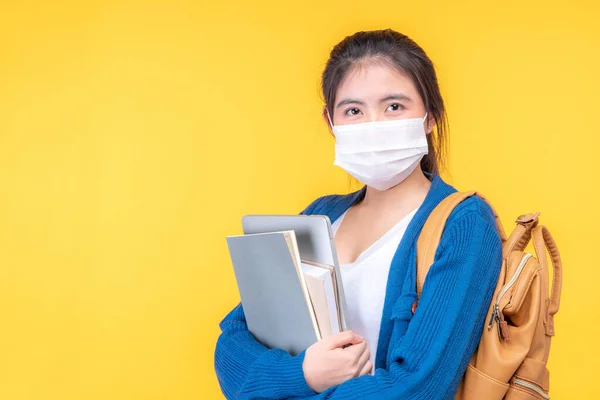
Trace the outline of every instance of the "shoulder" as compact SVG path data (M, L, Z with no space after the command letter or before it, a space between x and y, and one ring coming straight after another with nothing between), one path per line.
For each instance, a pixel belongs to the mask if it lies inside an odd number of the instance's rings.
M456 206L448 218L445 225L447 227L452 225L459 221L467 219L473 219L481 223L486 223L496 225L494 213L487 201L476 195L468 198ZM457 192L457 189L445 182L439 175L434 175L432 181L430 192L434 192L435 196L432 196L438 204L429 204L428 207L434 208L445 198Z
M497 228L496 218L493 210L490 206L487 201L478 196L473 196L466 199L455 208L450 215L445 225L443 236L448 237L447 232L451 231L462 236L467 231L475 232L478 231L494 231L499 240L499 234Z
M484 257L495 257L500 260L502 253L502 242L498 228L494 212L488 203L480 197L473 196L465 200L454 209L446 222L438 248L439 254L448 251L455 254L459 254L463 257L471 256Z

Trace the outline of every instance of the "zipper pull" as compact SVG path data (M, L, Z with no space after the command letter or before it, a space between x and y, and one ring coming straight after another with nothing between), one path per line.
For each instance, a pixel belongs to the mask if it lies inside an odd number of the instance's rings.
M508 330L508 326L506 322L503 317L503 314L499 310L499 305L496 303L494 306L493 311L488 324L488 331L493 327L495 320L498 324L498 335L501 340L507 340L510 336Z
M502 320L499 324L499 330L500 338L507 341L510 340L510 332L506 320Z
M500 309L497 309L496 314L496 320L498 323L498 333L500 340L509 340L510 338L510 334L508 326L508 324L505 319L503 313L498 310Z
M498 309L498 305L496 304L493 309L488 325L488 329L489 331L492 327L495 319L496 320L498 317L497 318Z

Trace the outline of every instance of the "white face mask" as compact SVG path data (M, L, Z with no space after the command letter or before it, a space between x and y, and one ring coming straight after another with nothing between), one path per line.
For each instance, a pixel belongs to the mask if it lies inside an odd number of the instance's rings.
M397 185L407 178L416 168L422 159L428 152L428 147L424 123L427 117L427 113L424 118L418 118L383 121L377 121L354 124L332 126L333 132L336 138L334 165L339 166L361 182L378 190L386 190Z

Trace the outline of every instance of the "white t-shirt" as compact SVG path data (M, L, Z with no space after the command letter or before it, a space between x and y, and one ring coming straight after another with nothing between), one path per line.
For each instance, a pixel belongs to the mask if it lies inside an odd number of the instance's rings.
M340 268L346 301L347 309L347 320L351 329L366 339L371 353L371 361L375 366L375 361L389 270L393 258L408 225L414 216L417 210L415 209L401 220L393 227L362 253L358 257L355 262L347 264L341 264ZM346 212L331 225L335 235L346 214Z

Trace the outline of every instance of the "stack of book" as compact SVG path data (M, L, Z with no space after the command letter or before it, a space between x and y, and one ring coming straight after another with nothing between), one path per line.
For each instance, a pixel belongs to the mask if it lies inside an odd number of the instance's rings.
M269 348L281 348L294 355L300 352L319 340L343 330L343 317L340 306L341 280L337 275L335 266L303 258L300 252L295 231L284 231L249 234L227 237L227 242L248 327L257 340Z

